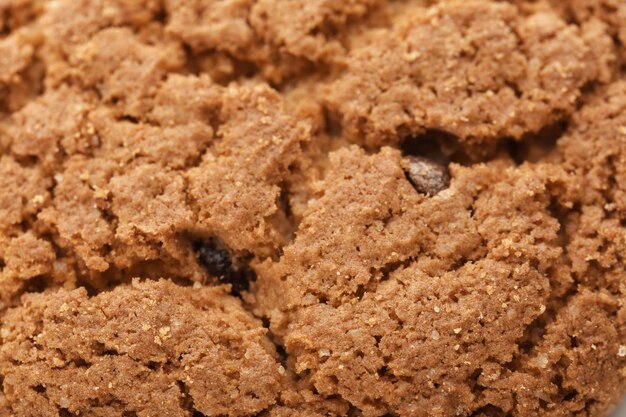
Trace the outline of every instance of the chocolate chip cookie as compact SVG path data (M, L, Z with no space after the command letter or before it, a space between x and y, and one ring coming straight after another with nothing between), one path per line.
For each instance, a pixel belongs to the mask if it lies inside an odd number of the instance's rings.
M606 417L626 393L626 75L624 71L626 3L621 0L192 0L8 0L0 3L0 262L0 416L200 416Z

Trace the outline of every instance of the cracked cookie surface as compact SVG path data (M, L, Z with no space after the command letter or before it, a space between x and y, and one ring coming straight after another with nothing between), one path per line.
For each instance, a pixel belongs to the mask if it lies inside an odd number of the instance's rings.
M605 417L626 391L626 286L623 254L626 249L626 83L623 72L626 5L622 0L313 0L6 0L0 8L0 416L172 416L449 417Z

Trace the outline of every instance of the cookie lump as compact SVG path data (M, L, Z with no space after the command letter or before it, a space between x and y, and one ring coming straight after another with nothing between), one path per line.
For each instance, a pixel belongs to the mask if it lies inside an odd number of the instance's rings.
M559 239L560 224L552 215L551 206L567 185L568 178L559 167L544 164L515 166L511 161L498 160L465 168L451 165L451 187L431 198L416 192L404 175L400 152L386 148L371 156L356 148L333 153L322 196L309 205L293 243L284 248L284 255L277 261L267 261L256 268L258 279L252 286L256 313L270 318L270 328L288 352L288 367L323 396L339 396L367 416L396 415L471 415L496 406L512 416L528 415L516 407L514 398L519 385L510 382L527 359L521 344L529 328L552 306L564 302L567 292L577 294ZM605 397L594 395L592 387L604 380L596 374L581 389L582 398L593 398L606 406L616 399L617 391ZM619 366L606 367L612 378L618 378ZM545 349L558 348L554 339L544 340ZM614 354L613 347L598 353L603 358ZM536 407L536 415L552 415ZM606 324L612 320L607 312L603 319ZM557 394L550 401L559 402Z
M8 280L12 278L26 279L50 273L52 268L52 263L56 258L52 247L50 243L38 238L33 232L29 231L14 237L2 236L3 253L1 257L6 260L2 269L2 275L4 279Z
M351 20L357 20L382 3L380 0L352 0L341 2L325 0L306 1L300 0L283 1L269 0L259 0L253 8L250 20L256 32L269 42L275 50L287 52L295 57L301 57L313 62L332 62L345 53L341 40L341 36Z
M151 0L130 1L126 0L80 0L76 1L62 0L49 5L44 16L46 25L51 26L60 35L72 41L83 40L90 37L95 33L105 27L127 25L137 28L152 22L161 10L159 1Z
M197 76L173 74L168 74L167 78L161 86L155 98L155 106L147 116L147 120L151 123L162 127L182 125L196 123L202 123L214 128L219 124L219 113L222 101L223 89L215 85L211 78L205 74ZM212 135L217 133L211 130Z
M141 40L128 28L108 28L99 32L88 41L75 47L67 62L76 71L77 75L86 87L96 87L103 102L115 104L122 116L141 117L150 107L150 98L155 95L160 82L167 73L175 71L183 65L184 59L182 51L177 43L163 41L157 46Z
M28 26L16 30L0 40L0 111L10 113L18 110L43 91L45 68L40 56L40 48L43 40L41 32L37 26Z
M121 167L138 167L148 164L155 164L178 171L197 165L201 157L214 140L216 134L215 129L219 124L217 119L221 105L222 90L206 76L199 77L170 74L159 87L152 101L150 110L137 119L126 117L120 119L115 109L100 105L89 114L89 121L97 134L100 144L94 155L113 160Z
M194 215L186 203L186 187L183 177L175 172L164 170L160 166L147 164L114 176L109 182L110 190L112 195L110 209L117 219L117 225L115 236L122 246L116 256L116 263L124 265L123 258L128 256L130 265L136 259L159 259L159 253L144 253L141 243L144 238L159 242L167 248L167 237L175 234L176 231L188 229L193 221ZM137 249L139 253L132 253ZM148 251L155 250L149 247Z
M41 21L47 35L46 56L51 62L54 58L63 59L63 55L67 56L75 47L88 41L101 30L111 27L129 27L138 32L143 28L150 27L150 23L155 21L162 9L159 1L151 0L130 1L126 0L62 0L49 3ZM66 68L55 67L55 72L48 75L55 80L60 80L57 76L62 74L61 70ZM54 64L62 64L60 61Z
M47 92L14 115L8 123L8 147L16 159L33 162L45 179L46 187L55 189L53 194L42 193L37 220L62 251L76 260L76 267L91 287L101 290L113 283L137 275L157 278L165 274L172 278L205 281L211 277L197 259L191 242L213 236L224 241L239 258L255 253L270 256L292 233L284 206L286 177L291 163L299 156L301 143L309 139L307 122L296 122L277 93L262 84L224 88L215 84L206 76L169 74L156 88L146 112L138 119L120 118L116 108L102 101L95 92L63 85ZM226 190L231 190L231 200L220 198ZM231 234L233 229L242 229L240 234ZM7 200L7 205L19 202Z
M44 175L44 173L36 166L31 167L23 166L10 156L4 155L0 157L0 231L5 232L16 227L24 221L32 218L39 210L42 203L49 198L48 188L52 185L52 180Z
M558 416L562 415L601 416L608 415L618 401L622 398L626 383L626 358L619 353L626 340L626 313L622 299L610 295L603 291L582 290L558 311L552 322L547 327L543 339L520 359L520 363L515 372L499 378L493 378L486 373L479 378L479 382L487 388L483 393L498 409L507 410L512 407L514 411L512 415ZM508 387L516 387L514 395L502 395Z
M522 16L514 5L484 1L442 2L427 9L416 9L404 21L369 45L353 50L349 57L347 70L326 88L324 99L330 110L338 115L347 135L356 141L371 146L397 142L405 138L423 133L426 129L440 129L457 136L468 147L483 153L494 147L502 137L520 138L524 133L533 132L573 111L584 85L604 78L607 73L606 63L613 55L611 40L594 29L592 38L586 34L594 28L568 26L556 15L548 12Z
M294 301L296 306L305 297L311 301L318 299L334 305L349 301L370 284L371 275L378 271L377 280L387 265L401 264L426 249L435 258L427 261L433 271L445 270L465 257L471 259L481 257L481 237L471 223L469 213L456 207L459 215L448 220L443 213L435 225L428 225L418 207L426 211L431 203L443 206L471 204L471 199L461 200L439 199L427 204L428 197L417 192L407 179L402 168L402 155L397 151L385 147L377 157L367 158L362 150L354 147L331 153L330 166L324 181L319 187L321 193L306 209L294 243L284 248L284 255L278 263L267 262L263 268L257 268L257 272L267 266L269 270L261 275L274 278L262 283L261 292L271 287L284 288L279 291L271 290L270 304L287 306ZM456 241L437 240L436 236L426 239L437 227L458 231ZM304 270L293 270L291 265L300 265ZM291 275L298 277L294 281L286 278ZM259 302L263 303L266 296L259 296ZM286 298L279 302L273 296ZM315 264L316 268L307 268L308 264ZM304 255L308 261L297 260ZM447 259L440 262L437 258ZM327 235L328 230L335 231Z
M184 53L178 43L165 35L156 17L161 11L160 2L149 0L138 2L130 2L123 0L90 0L55 2L44 16L41 23L47 40L42 50L42 55L47 66L46 87L55 89L65 82L79 85L84 89L93 88L103 101L115 107L119 116L140 117L150 109L153 96L167 73L181 69L185 62Z
M36 225L36 217L51 199L51 190L53 182L37 164L21 163L9 155L2 155L0 161L0 311L4 311L9 306L16 304L21 293L30 286L39 286L36 281L52 286L58 275L55 271L64 266L64 261L58 261L53 247L50 241L42 236ZM72 273L66 273L67 283L72 281Z
M260 414L260 417L287 417L295 415L305 417L317 417L340 416L350 415L350 409L349 404L340 398L327 399L315 393L310 390L296 387L295 389L286 389L282 391L279 403Z
M159 278L165 272L172 277L184 276L196 280L204 279L207 275L197 263L190 243L179 234L192 223L194 215L187 204L186 183L179 170L193 164L213 139L212 112L219 108L221 93L205 78L170 76L158 89L152 109L139 121L118 120L115 110L101 103L95 93L64 85L50 90L13 116L8 128L10 149L19 159L35 159L55 191L52 199L40 197L44 209L39 218L61 248L76 259L81 273L90 278L109 272L114 276L143 272ZM179 214L171 216L175 206Z
M32 41L26 33L18 33L0 40L0 49L3 53L0 63L0 80L4 84L8 83L29 65L32 61L35 49Z
M548 6L559 12L564 18L575 22L580 25L588 24L594 21L605 23L608 27L608 31L613 38L618 47L624 44L626 40L626 31L623 26L626 22L626 4L621 0L550 0ZM618 48L618 53L622 61L624 57L623 48Z
M199 166L188 171L189 193L197 219L196 229L204 235L217 237L234 251L249 251L259 256L269 256L289 238L288 221L284 212L278 205L281 193L281 185L290 165L301 153L301 144L309 139L308 124L299 122L285 109L283 101L277 93L261 84L247 87L229 87L224 92L221 110L219 114L220 123L218 133L220 139L204 157Z
M19 296L26 291L40 291L45 286L52 286L56 284L54 279L55 271L62 267L62 263L56 260L56 254L50 242L41 238L35 233L31 231L24 232L18 231L5 232L0 233L0 311L4 312L7 308L19 304ZM67 274L62 281L71 285L73 282L71 274Z
M254 33L247 21L250 10L254 2L249 0L209 1L194 0L190 1L180 0L166 0L165 5L168 15L168 31L178 36L187 44L197 51L216 49L221 49L231 53L241 52L253 41Z
M7 0L0 3L0 109L4 112L11 112L16 111L41 92L43 86L44 70L39 55L39 50L43 41L40 27L37 23L37 19L45 12L46 0Z
M556 162L560 164L573 175L576 193L574 199L575 205L567 221L568 254L572 264L574 275L579 281L592 288L604 288L615 294L623 294L623 279L624 269L622 254L626 247L624 236L624 221L626 217L626 170L623 166L626 162L626 149L624 145L626 134L626 83L621 79L588 98L587 102L573 118L568 131L557 143Z
M229 296L219 287L179 287L166 280L155 282L138 282L89 298L84 289L27 295L21 306L9 311L3 319L0 353L0 373L3 377L3 406L17 416L28 415L35 409L43 415L56 415L60 413L121 416L129 414L187 416L196 411L208 415L242 416L255 414L274 404L283 380L275 356L274 348L266 337L261 323L244 310L238 300Z
M114 227L104 215L101 209L106 202L107 193L97 192L105 188L114 171L115 165L105 160L99 159L95 160L77 156L65 162L63 172L56 175L55 195L53 202L40 213L39 218L45 223L57 230L60 246L74 252L87 268L96 271L105 271L108 267L108 263L104 258L102 248L111 242L114 234Z
M333 65L342 61L345 54L342 36L353 22L357 22L383 1L377 0L354 0L339 2L324 0L307 1L297 0L282 1L270 0L257 1L243 0L215 1L191 1L169 0L165 3L168 14L168 31L190 46L195 56L209 72L216 72L222 76L235 75L242 62L253 63L253 71L260 72L263 77L274 83L280 83L293 76L304 73L313 65L328 64Z
M78 155L66 160L64 170L56 175L55 196L50 205L41 212L38 219L53 231L58 245L76 258L81 276L94 288L102 290L119 280L126 280L133 274L157 278L166 273L175 278L184 278L196 281L204 280L207 276L195 260L190 242L178 235L192 223L193 215L186 202L184 181L181 174L155 165L146 164L122 173L118 171L118 164L105 158L86 158Z
M0 5L0 33L6 35L21 27L31 23L45 11L46 0L9 0L7 1L3 1Z
M92 155L94 149L101 145L95 126L89 119L89 115L97 105L96 99L93 94L81 92L78 88L63 86L58 89L49 91L29 103L17 112L13 113L6 132L10 142L10 150L16 157L30 159L35 158L42 169L50 176L60 169L60 165L65 157L76 154Z

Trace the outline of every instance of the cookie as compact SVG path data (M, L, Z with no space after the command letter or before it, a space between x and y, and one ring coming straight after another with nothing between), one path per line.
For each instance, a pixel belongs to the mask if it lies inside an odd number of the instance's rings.
M149 415L163 413L174 416L188 415L192 408L206 415L233 414L248 415L262 410L273 404L285 371L277 361L275 349L266 337L262 325L242 308L239 302L219 288L180 287L166 281L135 283L91 298L84 289L31 295L23 299L23 304L6 315L2 331L1 365L5 395L3 403L12 405L14 414L25 415L34 410L40 415L56 415L60 414L119 415L130 413ZM145 389L135 390L139 380Z
M442 2L441 6L416 10L399 25L369 45L354 50L348 59L348 70L329 86L324 97L330 110L336 113L348 135L361 143L378 146L422 134L428 130L445 130L469 145L478 144L482 153L502 137L518 137L537 131L571 112L586 83L606 77L607 63L615 59L608 36L588 26L570 27L555 14L546 12L523 16L515 7L501 3L472 1L467 2Z
M123 416L492 417L606 417L626 392L625 191L626 83L623 69L622 2L609 0L346 0L227 0L223 1L11 0L0 4L0 315L0 416Z
M170 19L167 26L168 31L185 42L196 52L201 54L200 65L206 66L208 71L214 71L223 77L238 73L237 65L231 59L241 60L261 68L263 75L274 82L281 82L307 71L309 67L330 64L341 61L346 52L342 41L342 34L350 25L384 2L380 0L352 0L341 2L326 0L284 2L273 0L251 1L194 1L167 0L166 7ZM222 70L211 68L215 62L205 51L219 50Z
M555 162L561 164L572 175L575 186L577 210L569 215L567 226L564 231L568 242L567 249L571 257L573 271L586 286L598 289L605 289L613 293L619 293L623 285L623 266L620 258L623 244L623 208L626 203L623 184L624 172L622 161L625 157L623 142L625 131L626 113L624 89L626 85L623 81L618 81L605 87L589 98L572 120L571 127L557 143Z

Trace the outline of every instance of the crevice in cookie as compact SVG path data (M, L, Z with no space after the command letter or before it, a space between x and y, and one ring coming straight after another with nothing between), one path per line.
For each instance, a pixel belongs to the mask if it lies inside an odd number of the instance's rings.
M341 119L337 114L333 112L326 106L321 106L321 109L323 121L323 130L326 135L331 138L341 138L343 129Z
M37 166L39 162L40 162L38 157L33 155L19 155L11 154L14 161L18 163L22 168L32 168Z
M71 417L74 415L66 408L60 408L58 409L59 417Z
M567 388L563 386L563 375L569 366L569 361L566 357L562 357L556 365L559 370L555 376L551 379L551 383L552 383L557 387L558 391L557 395L562 401L566 402L570 402L575 400L579 394L578 390L574 388Z
M48 282L44 276L39 275L29 279L25 283L23 287L23 293L41 293L46 290L48 286Z
M552 155L558 141L566 132L569 126L569 118L565 118L551 124L543 127L539 132L526 134L519 140L509 138L503 142L504 147L511 158L518 165L528 162L534 163L543 161Z
M16 4L10 6L10 2L2 7L0 11L0 37L5 37L22 27L27 26L37 21L44 11L45 7L39 2L34 2L15 2Z
M154 21L160 24L161 26L165 27L167 24L169 19L169 15L167 10L165 6L163 4L159 4L159 9L155 11L154 16Z
M107 346L103 343L98 341L94 341L96 342L93 342L91 347L93 352L97 355L100 356L121 356L121 355L114 347L108 346Z
M490 404L477 409L471 413L469 417L506 417L510 415L500 408L496 406Z
M441 164L457 163L461 165L468 166L478 162L483 162L494 156L495 149L491 149L484 147L478 152L474 152L470 149L462 146L458 137L450 133L443 130L433 129L427 129L423 134L415 136L408 137L401 142L400 147L401 151L406 155L425 157Z
M181 394L180 399L180 404L182 409L189 412L190 417L206 417L201 413L195 408L193 399L190 394L189 390L184 381L180 380L177 380L176 383L179 389Z
M279 232L282 237L283 241L279 243L273 253L270 257L275 261L282 254L283 248L293 242L297 230L301 219L294 214L291 201L292 195L290 188L290 181L287 179L278 184L280 191L276 199L276 203L277 210L269 220ZM294 166L287 168L288 173L285 177L293 177Z
M289 369L288 364L288 354L283 344L279 340L270 327L270 323L269 319L264 317L259 317L245 302L241 304L245 310L253 316L261 321L264 328L267 329L267 337L274 346L280 363L284 369Z
M84 274L79 275L77 282L79 287L85 287L90 296L94 296L102 292L111 290L120 285L127 285L131 283L133 278L138 278L152 280L157 280L163 277L164 271L168 271L167 276L169 280L182 287L190 287L197 283L189 276L176 275L171 264L167 266L168 262L179 263L178 259L168 259L165 255L158 259L143 261L135 261L131 266L125 267L119 267L111 263L106 271L99 273L91 273L85 268Z

